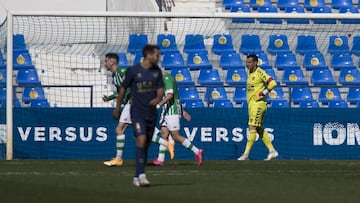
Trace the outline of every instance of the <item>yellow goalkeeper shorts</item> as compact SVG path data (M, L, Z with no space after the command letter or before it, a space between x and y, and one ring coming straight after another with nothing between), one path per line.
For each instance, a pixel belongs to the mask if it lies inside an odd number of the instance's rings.
M255 102L250 102L248 105L248 109L249 119L248 124L249 126L262 127L263 123L264 116L267 109L267 102L265 101L256 101L258 102L253 101Z

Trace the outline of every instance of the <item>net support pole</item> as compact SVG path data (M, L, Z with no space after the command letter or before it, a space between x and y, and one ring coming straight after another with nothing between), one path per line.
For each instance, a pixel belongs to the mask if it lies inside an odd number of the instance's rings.
M6 70L7 74L6 83L6 159L8 160L12 160L13 158L13 86L12 82L13 78L12 79L13 63L13 24L12 26L13 20L12 15L8 10L7 17L7 66Z

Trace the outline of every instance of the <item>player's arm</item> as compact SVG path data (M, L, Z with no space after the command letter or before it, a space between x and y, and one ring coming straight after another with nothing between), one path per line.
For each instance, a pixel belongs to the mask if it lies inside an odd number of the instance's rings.
M184 120L190 121L191 119L191 115L187 113L184 109L183 105L180 104L180 109L181 107L182 116L186 119Z
M161 107L169 101L173 99L173 92L171 91L167 91L165 98L156 105L157 109L161 108Z
M255 99L257 101L264 97L276 87L277 85L276 81L270 76L266 73L263 70L260 74L261 77L265 83L266 88L261 92L259 93Z
M126 73L125 78L120 88L119 88L117 97L116 106L114 110L113 111L113 116L116 120L117 119L120 117L120 109L122 101L124 98L125 92L126 90L130 85L133 79L133 74L131 72L133 71L128 70Z

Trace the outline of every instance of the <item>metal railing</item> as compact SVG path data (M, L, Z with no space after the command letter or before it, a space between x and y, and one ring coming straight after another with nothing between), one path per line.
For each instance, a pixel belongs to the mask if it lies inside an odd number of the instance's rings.
M172 7L175 7L175 3L174 0L156 0L156 2L159 7L159 11L162 12L171 12Z

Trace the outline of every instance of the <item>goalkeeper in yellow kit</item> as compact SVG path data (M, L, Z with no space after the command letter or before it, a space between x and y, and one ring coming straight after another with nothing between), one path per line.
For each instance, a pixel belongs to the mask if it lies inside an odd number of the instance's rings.
M258 62L258 58L255 54L251 54L247 56L246 65L248 70L247 87L247 95L248 109L249 119L248 123L249 127L249 135L245 150L245 151L237 160L248 160L249 154L252 147L256 139L256 134L258 134L270 152L265 160L271 160L277 158L279 154L274 148L269 137L268 133L264 130L263 125L263 121L264 117L267 107L266 95L277 85L276 81L263 70L257 66Z

